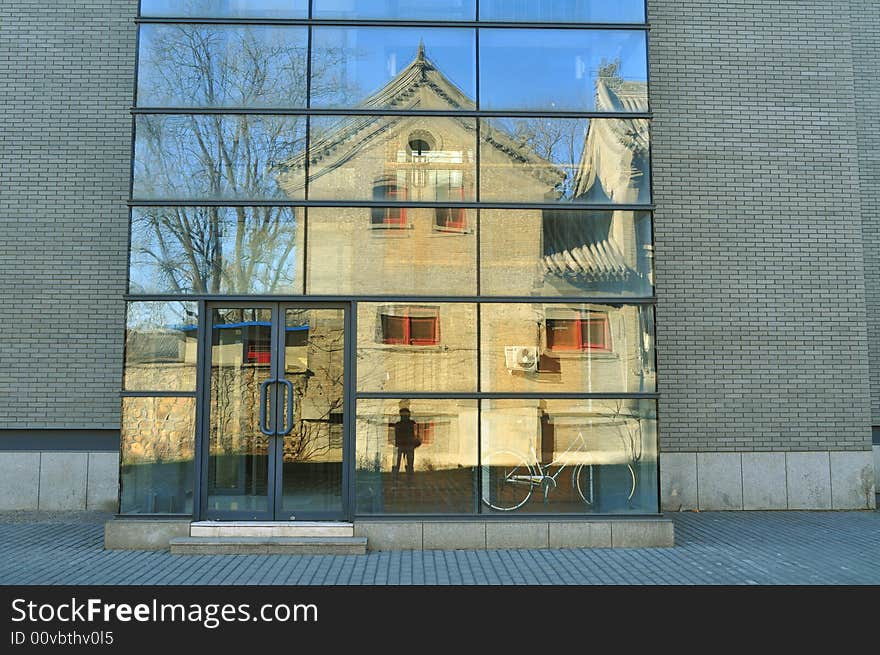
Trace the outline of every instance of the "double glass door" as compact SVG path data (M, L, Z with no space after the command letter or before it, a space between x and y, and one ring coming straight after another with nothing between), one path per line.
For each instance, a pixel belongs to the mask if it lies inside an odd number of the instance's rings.
M206 364L204 457L203 516L209 519L252 520L335 519L344 518L345 384L345 337L346 311L344 306L291 303L250 303L209 303L207 330L210 345Z

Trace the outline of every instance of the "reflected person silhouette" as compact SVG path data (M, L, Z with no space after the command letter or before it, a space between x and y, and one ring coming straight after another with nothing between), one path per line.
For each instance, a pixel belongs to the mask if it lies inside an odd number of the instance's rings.
M395 446L397 449L396 462L392 469L393 475L399 472L402 457L406 460L405 464L407 474L412 474L414 471L414 452L417 447L421 445L421 441L416 434L416 424L411 418L409 409L405 408L399 409L400 419L394 426L394 434Z

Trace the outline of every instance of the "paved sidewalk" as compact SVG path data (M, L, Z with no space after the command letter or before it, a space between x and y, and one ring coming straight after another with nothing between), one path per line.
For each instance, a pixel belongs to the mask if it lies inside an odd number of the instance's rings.
M400 552L374 553L364 556L172 556L167 552L103 551L101 516L48 516L0 513L0 584L78 585L83 584L210 584L225 585L292 584L297 585L376 584L880 584L880 512L735 512L727 513L672 513L676 528L677 547L670 549L596 549Z

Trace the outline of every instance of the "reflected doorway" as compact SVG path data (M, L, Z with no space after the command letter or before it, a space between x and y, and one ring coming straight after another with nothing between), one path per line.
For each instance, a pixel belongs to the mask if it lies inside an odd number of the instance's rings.
M293 303L208 303L204 409L202 516L210 520L329 520L345 517L344 459L346 422L345 409L346 306Z

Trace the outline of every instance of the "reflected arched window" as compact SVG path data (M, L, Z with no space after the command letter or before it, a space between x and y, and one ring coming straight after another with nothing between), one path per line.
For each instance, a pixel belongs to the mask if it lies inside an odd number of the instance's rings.
M376 228L407 228L407 211L405 207L391 207L372 207L371 212L371 227ZM407 199L407 188L387 179L376 182L373 188L373 200L379 202L399 202Z
M438 171L435 193L436 202L450 201L455 202L462 202L466 199L462 171ZM442 231L463 232L468 229L467 218L467 210L462 207L444 207L435 209L435 229Z

